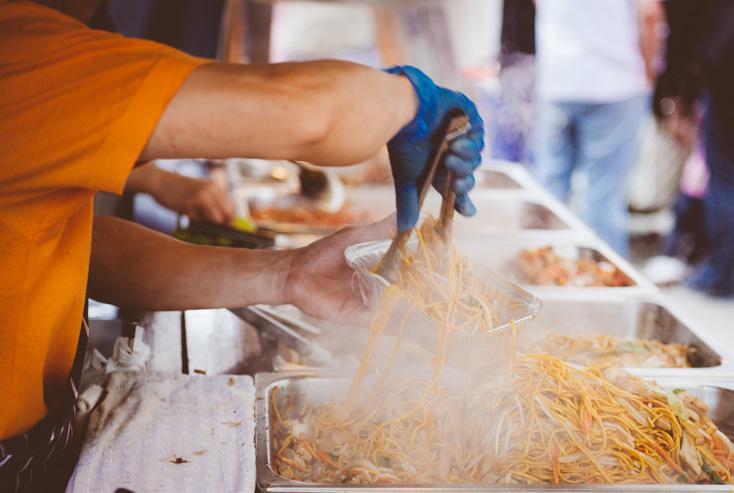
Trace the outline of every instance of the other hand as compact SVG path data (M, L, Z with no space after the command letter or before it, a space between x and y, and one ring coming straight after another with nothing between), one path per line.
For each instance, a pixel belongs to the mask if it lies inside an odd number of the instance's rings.
M321 239L305 247L293 251L285 281L286 299L307 314L322 319L353 323L365 323L369 321L369 314L366 310L359 295L355 290L353 282L354 270L345 262L344 251L347 246L363 242L386 239L394 234L395 217L391 215L381 221L363 226L347 227L332 235Z
M169 173L153 195L156 200L164 206L196 220L203 220L219 224L230 224L235 216L235 206L227 191L214 181L188 177L172 173Z
M395 181L398 230L403 231L411 228L416 224L419 215L418 200L418 190L428 162L429 155L443 136L438 134L449 110L459 108L465 112L471 124L471 130L454 141L444 162L445 167L440 167L432 184L441 192L446 179L446 168L453 173L452 186L457 195L455 208L461 215L470 216L475 214L476 208L469 198L468 193L475 184L474 171L481 162L481 152L484 146L484 125L474 103L461 93L438 86L425 74L416 68L409 66L398 66L385 70L389 73L404 76L409 79L415 90L419 103L416 117L388 142L388 148L393 176Z

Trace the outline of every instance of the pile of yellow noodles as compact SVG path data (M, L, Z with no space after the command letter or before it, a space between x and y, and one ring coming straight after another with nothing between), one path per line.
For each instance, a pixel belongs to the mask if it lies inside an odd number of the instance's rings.
M447 382L443 375L448 335L452 332L481 333L494 326L491 301L478 280L466 275L465 263L452 245L440 242L431 222L417 232L419 246L415 251L406 252L397 282L386 289L371 327L363 357L346 398L312 405L304 395L271 393L273 462L276 473L291 479L326 484L517 483L632 483L731 482L734 469L734 447L706 415L705 405L692 396L665 392L624 373L606 375L600 370L575 367L547 354L516 355L514 347L497 347L497 351L511 354L507 371L492 367L460 382ZM400 335L413 309L423 311L435 322L436 342L430 379L400 378L390 372L399 349L400 337L382 377L371 379L371 387L363 384L376 343L389 325L398 325ZM398 314L396 308L401 300L409 300L409 310Z
M445 238L443 233L437 230L434 218L428 218L420 229L414 230L418 246L413 250L406 249L402 254L402 264L396 281L392 288L397 290L415 306L419 308L433 320L450 325L450 330L470 334L481 334L494 328L499 321L496 315L497 293L491 293L486 285L479 279L471 275L470 261L459 253L454 244Z
M272 428L275 471L288 478L316 483L397 483L408 484L433 483L664 483L731 482L734 471L734 447L706 415L706 405L692 395L671 393L623 373L605 376L600 370L576 368L546 353L515 357L511 374L493 372L470 389L453 390L442 384L438 391L426 393L426 381L396 379L382 383L378 394L351 408L339 400L311 408L305 399L295 395L280 396L274 391L271 404L276 413Z

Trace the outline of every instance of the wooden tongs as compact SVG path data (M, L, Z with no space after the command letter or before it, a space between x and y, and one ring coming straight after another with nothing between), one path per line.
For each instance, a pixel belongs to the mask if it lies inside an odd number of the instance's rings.
M429 156L428 165L422 179L418 197L418 207L420 211L426 195L432 184L437 169L443 162L452 142L457 138L465 134L472 128L467 116L462 110L455 108L449 111L443 124L443 132L444 136ZM379 275L390 282L394 281L401 262L399 253L403 251L411 235L412 230L407 230L398 233L394 238L388 250L380 262L376 270ZM439 219L437 227L442 236L446 239L450 238L456 195L451 185L452 179L452 172L447 172L445 186Z

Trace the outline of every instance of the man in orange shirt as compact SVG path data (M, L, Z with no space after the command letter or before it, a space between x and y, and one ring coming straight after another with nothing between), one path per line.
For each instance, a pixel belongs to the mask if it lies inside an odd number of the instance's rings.
M398 229L412 228L417 219L417 188L436 135L449 109L462 108L472 121L472 132L456 141L444 164L453 172L458 211L469 216L475 211L468 197L483 142L482 122L467 97L439 87L414 67L396 67L383 72L354 64L334 61L248 66L214 63L154 43L92 30L83 25L99 3L80 0L0 1L0 266L0 491L40 491L63 487L73 422L74 381L71 367L77 349L88 275L91 296L122 306L158 310L291 303L316 317L354 317L362 307L350 288L351 274L341 254L347 244L386 236L393 225L385 221L362 229L348 229L301 249L289 251L253 251L188 245L127 222L107 217L93 218L92 201L96 190L120 193L134 164L160 158L247 156L268 159L296 159L342 166L372 157L387 142L396 188Z

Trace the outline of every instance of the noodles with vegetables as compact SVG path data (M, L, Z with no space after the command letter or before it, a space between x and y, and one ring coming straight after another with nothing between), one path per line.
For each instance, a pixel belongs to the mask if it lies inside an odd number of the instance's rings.
M516 354L514 329L510 344L497 344L496 353L508 356L506 367L499 361L456 378L445 373L448 339L457 333L483 339L498 323L499 304L487 287L471 275L467 262L428 220L417 233L417 247L405 252L396 282L385 289L369 331L367 344L348 393L336 388L333 400L322 402L305 395L273 389L270 395L272 460L275 472L289 479L321 484L351 484L570 483L731 483L734 470L734 446L707 416L706 405L692 395L663 389L617 370L579 367L548 354ZM406 324L414 313L426 314L436 339L428 376L419 377L395 370ZM396 328L399 336L385 365L371 372L376 344L388 327Z
M333 402L312 407L300 396L271 394L271 406L276 416L272 427L276 473L305 482L362 484L481 483L730 483L734 472L734 449L731 442L706 415L706 405L693 395L678 391L668 391L620 371L578 368L546 354L517 355L511 373L491 372L469 389L453 389L446 385L426 397L425 382L398 378L382 385L380 399L348 410L344 403Z

